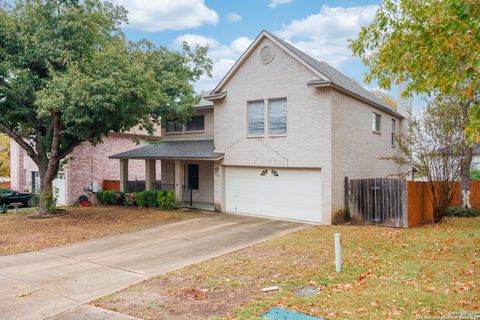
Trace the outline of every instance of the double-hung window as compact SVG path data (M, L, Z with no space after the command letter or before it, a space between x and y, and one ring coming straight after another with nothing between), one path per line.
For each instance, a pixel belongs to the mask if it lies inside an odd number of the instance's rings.
M280 99L273 99L269 100L269 135L283 135L287 133L287 101L285 97Z
M166 132L169 133L182 132L183 130L183 125L180 121L176 120L168 120L166 126Z
M381 115L373 112L372 115L372 131L378 133L380 133L381 129Z
M249 101L247 105L247 115L248 127L247 132L248 136L264 136L264 103L263 99L258 101Z
M204 129L204 115L200 115L196 116L193 116L187 124L186 127L186 131L203 131Z

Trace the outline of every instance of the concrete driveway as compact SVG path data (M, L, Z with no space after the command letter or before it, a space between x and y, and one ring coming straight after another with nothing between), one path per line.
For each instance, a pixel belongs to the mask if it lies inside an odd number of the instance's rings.
M198 219L175 223L141 231L98 239L61 247L14 255L0 257L0 319L43 319L48 317L65 318L68 313L77 315L85 306L77 307L85 303L156 275L167 272L217 256L222 255L282 235L307 227L300 223L226 214L219 214ZM107 314L101 316L94 310L89 309L82 318L129 319L121 315ZM98 316L85 317L89 311Z

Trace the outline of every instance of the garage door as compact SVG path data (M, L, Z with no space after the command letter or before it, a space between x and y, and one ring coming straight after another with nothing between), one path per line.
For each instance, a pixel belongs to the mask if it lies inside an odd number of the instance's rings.
M321 170L256 168L236 167L226 167L225 180L226 211L233 212L263 215L273 217L299 220L315 222L321 222Z

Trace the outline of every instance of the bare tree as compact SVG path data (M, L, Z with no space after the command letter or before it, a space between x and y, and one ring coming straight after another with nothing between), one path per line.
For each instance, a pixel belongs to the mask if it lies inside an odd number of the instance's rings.
M429 183L433 205L435 222L440 221L451 202L455 191L455 185L461 180L462 172L471 152L471 148L466 137L465 130L469 120L468 113L464 105L455 99L451 98L440 97L428 103L427 107L421 115L411 117L409 136L397 138L401 155L393 157L396 162L415 169L416 173L426 179Z

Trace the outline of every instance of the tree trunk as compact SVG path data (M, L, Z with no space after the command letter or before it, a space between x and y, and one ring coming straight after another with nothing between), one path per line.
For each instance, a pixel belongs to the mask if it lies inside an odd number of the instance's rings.
M52 207L54 199L52 184L53 180L53 176L49 175L48 177L45 173L46 170L39 170L40 182L39 203L38 214L48 214Z
M461 164L461 177L460 184L462 203L462 207L470 207L470 172L471 164L473 156L473 147L469 147L471 148L467 148L465 156Z

